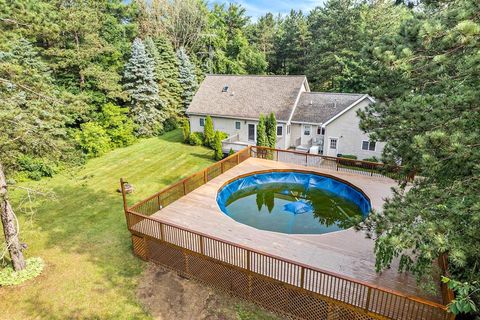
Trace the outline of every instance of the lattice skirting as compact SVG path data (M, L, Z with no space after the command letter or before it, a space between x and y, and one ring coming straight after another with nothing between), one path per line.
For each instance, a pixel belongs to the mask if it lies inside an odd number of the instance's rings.
M133 248L135 255L145 260L151 261L175 271L183 276L188 277L238 297L255 303L265 308L290 319L327 320L365 320L388 319L379 315L368 313L363 309L317 294L281 282L219 261L149 237L143 238L132 234Z

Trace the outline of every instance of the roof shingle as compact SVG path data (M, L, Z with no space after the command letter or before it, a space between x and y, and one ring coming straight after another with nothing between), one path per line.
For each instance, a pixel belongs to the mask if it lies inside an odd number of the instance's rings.
M324 123L332 118L344 110L365 95L363 94L328 93L318 92L304 92L302 93L291 121L294 122L320 123Z
M306 80L306 76L276 76L244 75L240 76L234 75L207 75L199 88L186 112L189 114L199 114L258 119L260 113L267 114L274 112L278 121L287 121L303 84ZM227 92L222 92L224 87L228 87Z

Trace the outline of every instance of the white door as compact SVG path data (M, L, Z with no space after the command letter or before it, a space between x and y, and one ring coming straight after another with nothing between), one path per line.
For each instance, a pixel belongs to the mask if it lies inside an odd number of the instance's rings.
M330 156L336 157L338 153L338 138L335 138L329 137L328 142L327 151L327 155Z

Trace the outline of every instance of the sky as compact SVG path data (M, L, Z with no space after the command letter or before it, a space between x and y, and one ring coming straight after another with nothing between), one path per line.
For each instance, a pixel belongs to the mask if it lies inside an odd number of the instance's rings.
M325 0L230 0L210 0L209 3L225 3L234 2L240 4L246 8L247 14L249 16L254 20L268 12L276 13L280 13L284 14L289 12L292 9L301 10L305 13L307 13L312 9L317 6L321 5Z

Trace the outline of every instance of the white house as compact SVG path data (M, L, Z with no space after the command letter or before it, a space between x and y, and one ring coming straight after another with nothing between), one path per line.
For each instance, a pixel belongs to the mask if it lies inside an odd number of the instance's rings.
M214 125L214 129L226 132L230 137L223 141L224 152L228 152L231 148L236 151L247 145L252 145L256 143L258 121L260 114L268 115L273 111L277 120L277 149L294 149L306 152L317 152L324 155L335 156L342 154L355 155L360 159L380 157L384 146L384 142L373 142L359 127L359 119L356 112L374 101L368 94L354 94L311 92L305 76L226 75L207 75L198 90L186 112L189 118L192 132L203 130L206 115L211 115Z

